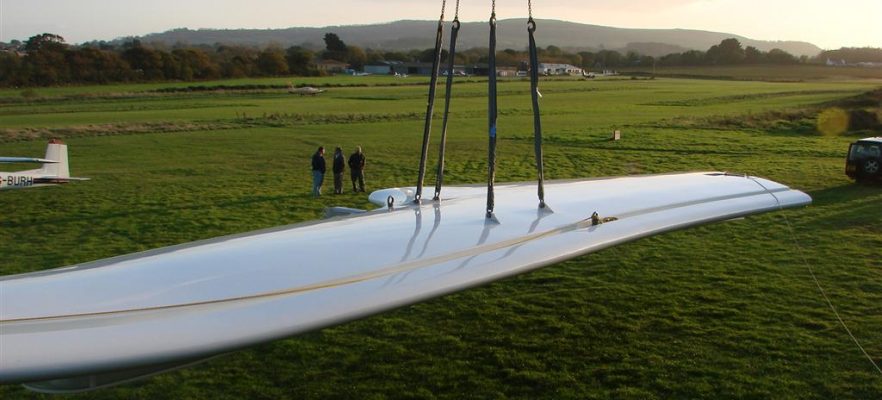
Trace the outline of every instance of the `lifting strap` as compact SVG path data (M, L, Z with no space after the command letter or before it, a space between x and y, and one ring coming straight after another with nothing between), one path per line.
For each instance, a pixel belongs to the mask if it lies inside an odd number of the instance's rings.
M446 6L446 0L443 0L441 14L438 24L435 42L434 55L430 82L425 122L423 139L416 192L414 199L414 203L419 203L421 198L427 158L433 113L436 86L438 77L441 54L443 31L444 10Z
M530 14L527 25L529 36L529 49L531 90L534 128L534 146L538 179L538 188L539 208L545 208L546 206L544 199L544 173L542 143L542 136L539 105L538 76L538 71L539 67L537 51L534 35L536 28L536 24L532 17L532 13L530 1L528 1L529 13Z
M458 18L459 4L459 0L456 0L456 12L452 24L450 43L450 49L448 55L445 101L445 106L443 116L442 130L439 147L439 156L436 174L436 182L433 200L438 202L440 198L441 187L443 183L444 168L446 141L449 111L454 73L454 62L456 51L456 45L460 23Z
M488 131L489 135L487 196L486 215L487 219L493 219L494 203L494 187L496 160L497 115L497 91L496 68L496 25L495 0L493 0L491 16L489 21L490 27L488 71Z

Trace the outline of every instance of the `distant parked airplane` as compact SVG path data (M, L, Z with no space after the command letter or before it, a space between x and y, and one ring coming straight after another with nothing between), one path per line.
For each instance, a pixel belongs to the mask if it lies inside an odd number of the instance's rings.
M314 96L321 93L325 92L325 90L318 89L314 87L305 86L305 87L296 88L293 84L289 84L288 92L294 94L298 94L302 96L307 95Z
M56 139L52 139L47 146L45 158L9 157L0 157L0 163L43 163L42 167L38 169L13 172L0 172L0 190L27 188L62 184L78 180L88 180L89 178L70 177L69 172L67 145Z

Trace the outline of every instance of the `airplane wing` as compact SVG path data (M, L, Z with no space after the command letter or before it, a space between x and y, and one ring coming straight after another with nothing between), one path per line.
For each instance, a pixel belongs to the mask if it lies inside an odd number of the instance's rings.
M0 383L25 382L32 389L53 393L88 390L175 368L222 353L342 323L491 282L647 236L703 224L809 204L812 199L804 193L762 178L708 172L571 181L545 182L546 199L553 212L538 210L534 184L496 184L496 223L485 219L485 187L445 187L441 202L411 203L408 189L395 189L373 197L384 205L392 195L392 206L362 213L190 243L47 271L0 277Z
M38 158L16 157L0 157L0 163L45 163L43 164L50 163L58 163L58 161Z

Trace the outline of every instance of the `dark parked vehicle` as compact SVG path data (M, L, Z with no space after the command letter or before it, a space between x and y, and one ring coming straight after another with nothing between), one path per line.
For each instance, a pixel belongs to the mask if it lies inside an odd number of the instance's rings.
M850 177L858 181L882 180L882 137L871 137L858 140L850 145L846 165L846 174Z

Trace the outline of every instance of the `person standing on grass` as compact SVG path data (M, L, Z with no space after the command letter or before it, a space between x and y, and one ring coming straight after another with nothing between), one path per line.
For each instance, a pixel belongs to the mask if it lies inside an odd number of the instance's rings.
M343 177L345 166L345 159L341 147L336 147L334 154L333 162L334 184L334 194L342 194Z
M349 157L348 162L350 169L351 177L353 188L353 192L365 192L364 177L365 157L360 146L358 146L355 153L354 153ZM356 188L356 183L358 183L358 188Z
M313 191L312 193L314 197L319 197L321 194L321 189L322 187L324 174L326 170L326 166L324 158L324 149L321 145L314 154L312 158L313 187Z

